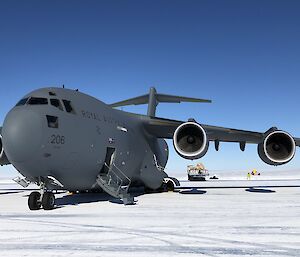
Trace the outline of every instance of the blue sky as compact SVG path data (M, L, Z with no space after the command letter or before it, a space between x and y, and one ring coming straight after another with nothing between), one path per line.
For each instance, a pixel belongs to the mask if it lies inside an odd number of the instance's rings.
M260 131L264 131L273 126L277 126L300 138L299 106L300 64L300 1L229 1L200 1L183 0L135 1L113 0L105 1L77 0L51 1L28 1L2 0L0 4L0 125L11 107L27 92L43 86L59 86L64 84L69 88L77 88L108 103L143 94L148 91L150 86L155 86L159 92L188 96L213 99L213 104L161 104L158 109L158 116L184 120L192 117L201 123ZM220 152L216 153L212 147L202 160L209 169L245 170L253 168L264 169L275 169L262 163L257 155L256 146L247 146L246 151L241 153L237 144L222 144ZM186 161L177 156L170 141L171 154L168 169L172 172L181 170L185 172ZM300 157L299 153L290 164L276 169L300 169ZM146 106L141 107L125 107L126 111L146 113Z

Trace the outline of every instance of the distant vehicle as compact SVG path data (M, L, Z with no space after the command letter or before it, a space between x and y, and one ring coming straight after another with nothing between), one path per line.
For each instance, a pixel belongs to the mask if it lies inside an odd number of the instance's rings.
M220 179L215 175L211 177L209 178L211 179Z
M259 176L262 174L255 169L253 169L251 173L252 176L258 175Z
M190 165L187 166L187 170L188 178L189 181L205 181L209 174L208 170L206 169L202 163L198 163L196 166Z

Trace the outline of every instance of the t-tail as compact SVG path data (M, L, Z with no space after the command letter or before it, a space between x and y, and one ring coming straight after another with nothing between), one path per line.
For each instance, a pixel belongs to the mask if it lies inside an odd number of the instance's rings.
M131 105L135 105L148 104L147 116L151 117L155 117L156 112L156 108L159 103L171 103L192 102L196 102L209 103L213 102L211 100L195 98L179 96L170 95L157 93L156 89L153 87L151 87L149 93L144 95L117 102L109 105L112 107L119 107Z

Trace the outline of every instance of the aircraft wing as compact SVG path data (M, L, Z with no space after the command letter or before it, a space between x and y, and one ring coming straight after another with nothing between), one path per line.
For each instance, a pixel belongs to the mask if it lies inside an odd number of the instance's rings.
M265 133L261 132L256 132L244 130L214 126L202 124L201 125L205 130L207 134L209 141L230 142L234 142L249 143L258 144L262 142L264 137ZM179 121L160 118L145 118L144 125L145 128L148 133L159 138L163 138L172 139L175 131L177 127L185 122ZM294 138L297 146L300 146L300 138Z
M150 134L158 138L162 138L171 139L177 127L183 123L184 122L179 121L161 118L151 117L151 118L147 116L143 116L144 120L144 126L146 131Z
M217 140L221 142L239 142L252 143L257 144L263 141L264 133L255 132L243 130L221 127L206 125L202 125L202 126L205 130L207 132L208 138L211 141L215 141Z

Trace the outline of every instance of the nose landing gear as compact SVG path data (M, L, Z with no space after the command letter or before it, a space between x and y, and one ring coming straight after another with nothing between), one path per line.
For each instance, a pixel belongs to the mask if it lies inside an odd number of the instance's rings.
M54 193L50 192L52 191L47 190L46 186L44 182L40 182L39 184L41 189L40 188L40 192L35 191L30 194L28 200L28 206L30 210L38 210L41 208L43 208L45 210L50 210L54 208L55 204L55 198Z
M55 204L55 197L53 193L51 192L46 192L43 194L42 201L42 205L45 211L46 210L50 210L54 208Z
M38 192L33 192L29 195L28 202L28 206L30 210L36 210L40 209L42 204L41 205L40 197L41 199L41 194Z
M50 210L54 209L55 205L55 196L53 192L47 188L47 184L53 184L58 186L63 187L63 186L58 180L51 176L47 176L46 178L44 177L40 177L35 183L40 187L40 191L38 193L37 191L33 192L29 195L28 202L28 206L30 210L38 210L42 208L45 210Z
M28 202L28 206L30 210L38 210L41 208L43 208L45 210L50 210L54 208L55 206L55 197L53 193L51 192L44 192L41 196L41 193L37 192L33 192L29 195Z

